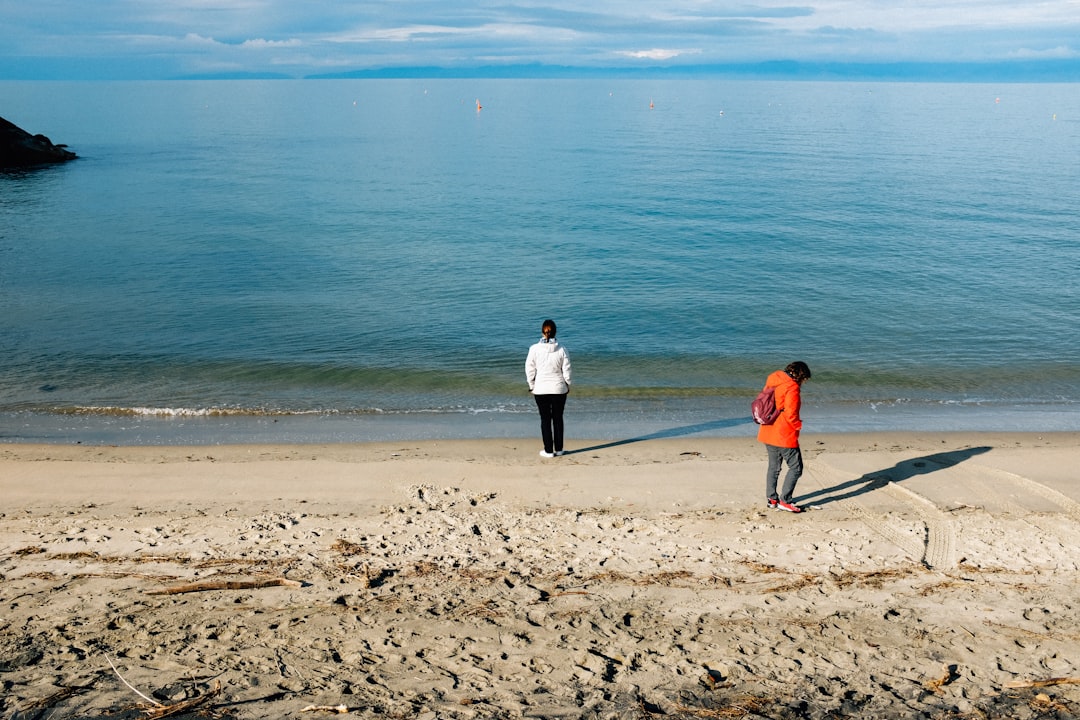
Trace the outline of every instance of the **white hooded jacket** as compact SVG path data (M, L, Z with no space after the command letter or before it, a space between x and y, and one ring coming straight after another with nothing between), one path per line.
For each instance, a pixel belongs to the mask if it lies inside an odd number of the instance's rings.
M571 362L568 354L556 339L543 339L530 347L525 365L526 377L531 392L536 395L568 394L571 382Z

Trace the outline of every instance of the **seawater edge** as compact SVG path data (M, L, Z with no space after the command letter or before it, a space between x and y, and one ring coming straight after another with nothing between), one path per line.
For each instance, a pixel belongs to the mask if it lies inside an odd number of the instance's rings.
M305 444L478 439L531 439L538 435L537 413L526 405L498 411L351 413L312 413L273 415L211 415L187 413L81 414L61 415L37 412L0 412L0 443L27 443L113 445L164 445ZM869 405L819 404L809 401L803 409L804 435L871 432L1080 432L1080 409L1073 404L927 403L895 402ZM741 405L730 402L709 406L663 408L648 404L616 410L596 408L570 400L566 416L568 444L572 447L577 439L601 439L614 442L697 437L754 437L757 428Z

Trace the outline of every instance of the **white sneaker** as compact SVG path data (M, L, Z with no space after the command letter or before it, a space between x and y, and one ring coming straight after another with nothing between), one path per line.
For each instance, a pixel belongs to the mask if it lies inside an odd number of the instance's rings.
M555 454L546 452L547 451L541 450L539 453L540 456L546 458L551 458L555 457Z
M564 455L564 451L560 450L558 451L557 451L553 454L557 457L560 457Z

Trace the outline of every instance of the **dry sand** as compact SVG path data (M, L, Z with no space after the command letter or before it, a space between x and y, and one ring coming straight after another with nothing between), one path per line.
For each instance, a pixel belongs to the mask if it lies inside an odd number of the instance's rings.
M750 439L693 438L580 444L564 458L542 460L535 440L506 440L307 446L158 447L0 446L0 718L141 718L145 717L318 718L340 711L368 718L1074 718L1080 707L1080 437L1076 434L892 434L803 437L807 468L796 497L811 509L800 516L764 509L764 450ZM221 589L159 593L204 582Z

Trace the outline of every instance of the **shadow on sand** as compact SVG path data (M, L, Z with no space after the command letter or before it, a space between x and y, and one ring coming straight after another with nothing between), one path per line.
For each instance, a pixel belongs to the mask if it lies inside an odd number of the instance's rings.
M674 428L665 429L649 434L573 450L568 450L563 454L570 455L607 449L629 444L653 440L674 438L711 430L723 429L745 424L751 424L753 420L749 417L740 418L723 419Z
M801 496L796 500L800 505L805 504L823 505L855 497L881 488L892 482L901 482L916 476L927 474L952 467L975 456L992 450L988 445L933 454L902 461L890 468L867 473L856 479L825 489Z

